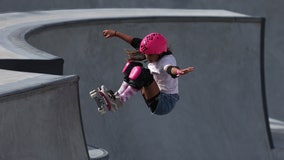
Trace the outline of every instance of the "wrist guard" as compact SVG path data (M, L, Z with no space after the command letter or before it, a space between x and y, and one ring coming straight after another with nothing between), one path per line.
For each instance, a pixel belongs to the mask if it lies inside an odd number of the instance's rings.
M176 68L181 69L177 66L168 66L166 70L167 73L171 75L172 78L176 78L179 77L175 74L174 74L171 72L172 68Z

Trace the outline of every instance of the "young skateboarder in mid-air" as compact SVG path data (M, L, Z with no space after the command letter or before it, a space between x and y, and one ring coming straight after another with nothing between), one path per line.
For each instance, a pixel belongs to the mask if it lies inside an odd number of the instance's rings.
M178 77L186 74L194 70L194 67L190 67L182 69L178 67L174 56L167 46L167 40L161 33L151 33L147 35L142 39L133 37L129 35L113 30L104 30L102 35L107 38L118 37L131 45L136 50L132 51L128 51L128 60L123 69L124 79L119 89L114 93L110 90L109 90L104 86L90 92L91 97L96 99L99 106L99 112L104 113L104 108L101 107L103 102L109 109L116 110L120 107L130 98L140 91L141 91L147 105L153 114L162 115L167 114L174 108L176 103L179 99L178 90ZM140 61L146 60L148 61L148 69L143 67L143 65Z

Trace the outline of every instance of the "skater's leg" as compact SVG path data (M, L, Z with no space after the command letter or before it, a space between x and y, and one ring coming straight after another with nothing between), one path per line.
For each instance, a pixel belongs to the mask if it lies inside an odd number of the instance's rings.
M133 96L140 90L143 88L141 87L146 87L146 89L145 96L151 98L153 94L157 95L159 92L159 88L158 88L156 83L152 83L155 82L153 76L150 72L149 69L146 69L139 65L133 65L132 61L130 63L125 66L127 67L124 67L123 71L126 77L124 79L124 83L123 81L122 85L119 90L118 89L119 94L112 94L109 99L110 99L111 103L115 104L115 106L120 106L126 101ZM157 91L156 89L154 93L150 93L150 89L152 89L156 86ZM111 93L107 91L102 91L108 94L109 93ZM131 69L129 73L129 66L132 66L130 67Z
M143 87L141 91L142 94L147 105L150 109L153 114L154 112L155 111L158 104L159 100L160 91L156 82L154 82L156 81L152 82L152 84L146 87Z
M158 95L160 92L160 91L156 82L154 81L148 86L146 86L142 88L141 92L143 96L145 99L145 100L149 100L154 97Z
M127 100L133 96L140 90L145 86L146 87L150 86L154 81L153 76L151 75L149 70L144 68L140 66L136 66L134 67L133 67L130 73L128 79L129 77L129 85L125 91L120 94L121 100L123 102L127 101Z
M124 75L124 79L120 87L115 94L117 95L121 95L127 88L129 86L129 82L130 80L129 76L133 68L137 66L143 66L140 62L128 61L125 65L123 69L122 68L122 72Z
M122 102L124 103L125 102L130 98L136 94L139 90L131 86L128 86L125 90L124 92L119 95L121 99Z
M143 87L141 91L147 105L150 109L153 114L160 115L164 115L170 113L173 108L174 108L176 103L179 99L179 95L177 94L170 94L160 93L159 89L155 81L152 84L147 87Z
M129 85L127 82L123 81L119 89L117 90L119 91L115 91L117 92L114 94L119 95L120 95L126 90Z
M122 68L122 72L124 75L124 81L127 83L129 83L130 79L129 80L129 76L133 68L137 66L141 66L141 67L143 66L140 62L128 61L125 65L123 69Z

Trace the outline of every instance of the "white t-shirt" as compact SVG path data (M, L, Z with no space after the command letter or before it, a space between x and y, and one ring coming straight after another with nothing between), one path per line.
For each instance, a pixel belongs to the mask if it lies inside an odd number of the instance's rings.
M161 92L168 94L174 94L178 93L178 78L173 78L166 72L166 68L169 66L177 66L175 58L173 55L165 55L157 62L153 62L148 64L148 68L153 75L154 78Z

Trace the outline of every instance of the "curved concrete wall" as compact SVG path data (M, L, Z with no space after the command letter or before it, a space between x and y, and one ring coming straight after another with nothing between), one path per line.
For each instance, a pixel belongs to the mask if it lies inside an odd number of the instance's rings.
M166 0L160 1L162 0L151 1L153 0L133 1L123 0L119 1L107 0L83 0L77 1L73 0L63 1L54 1L56 0L48 1L26 0L25 1L3 0L0 3L0 12L11 12L32 11L45 10L83 8L172 8L195 9L224 9L234 11L251 15L264 17L267 19L266 34L266 52L265 59L266 63L265 70L266 68L267 97L270 115L278 119L283 120L284 111L282 106L284 103L283 94L284 96L284 85L280 85L284 80L284 63L280 60L283 59L283 46L284 40L283 36L278 36L283 34L284 22L282 17L283 11L284 1L267 1L263 0L257 1L237 0L239 1L231 0L220 0L216 1L200 0L184 0L178 1Z
M224 11L206 11L200 12L196 11L174 10L135 10L106 10L105 14L94 11L94 16L98 13L103 15L112 14L108 17L78 22L66 23L44 27L29 33L28 40L35 47L63 58L65 62L64 74L77 74L81 77L80 86L81 103L83 107L83 111L87 141L107 149L115 159L225 159L271 159L271 152L269 142L269 134L266 129L265 106L261 77L263 72L261 64L261 19ZM174 111L169 115L162 117L151 115L141 96L137 96L132 99L117 113L110 113L102 117L96 113L96 104L88 96L88 92L99 85L104 84L114 89L119 87L122 77L120 71L124 64L123 49L131 48L118 39L105 40L100 33L104 28L111 28L140 37L152 31L157 31L166 35L180 66L192 65L196 67L196 72L180 79L180 89L181 99ZM78 14L85 15L79 10ZM141 18L135 19L136 15Z
M84 133L82 129L78 90L78 76L60 76L10 71L0 69L1 77L0 102L1 106L0 108L1 122L0 133L1 137L0 144L0 159L17 159L28 160L35 159L48 160L52 159L56 160L67 159L73 160L82 159L89 160L84 135Z

